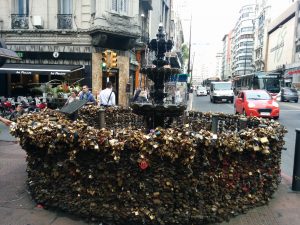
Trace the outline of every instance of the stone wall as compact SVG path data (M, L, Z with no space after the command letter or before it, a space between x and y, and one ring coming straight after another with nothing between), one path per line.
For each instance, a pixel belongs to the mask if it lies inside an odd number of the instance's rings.
M126 84L128 83L129 79L129 57L126 55L119 55L118 54L117 63L119 71L118 77L119 75L119 89L117 90L119 95L118 96L118 105L125 106L129 105L128 104L128 98L126 92ZM102 78L103 74L101 69L102 57L101 53L93 53L92 58L92 91L94 95L96 95L101 91L103 86L102 82Z

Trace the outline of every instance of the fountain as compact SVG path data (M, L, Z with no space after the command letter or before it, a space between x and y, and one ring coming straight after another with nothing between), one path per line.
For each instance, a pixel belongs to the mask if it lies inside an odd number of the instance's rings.
M148 44L148 49L155 52L156 59L152 62L154 66L147 68L142 68L140 73L146 74L149 79L153 81L153 90L150 91L150 95L153 101L150 103L139 103L133 102L131 105L133 112L139 115L143 115L146 122L147 129L152 129L156 127L168 127L174 118L181 116L186 108L186 104L173 104L165 103L163 99L167 97L167 93L165 91L165 83L169 81L174 76L180 73L180 69L171 67L165 56L166 52L170 52L173 46L173 42L170 40L166 40L164 28L160 24L158 31L156 39L152 39Z

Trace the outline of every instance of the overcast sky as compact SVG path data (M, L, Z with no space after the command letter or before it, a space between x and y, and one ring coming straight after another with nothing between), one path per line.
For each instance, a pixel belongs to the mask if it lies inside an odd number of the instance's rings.
M192 52L195 52L195 61L198 65L203 63L206 59L206 64L211 67L215 66L214 62L216 53L222 51L222 38L232 30L239 16L239 11L241 7L247 4L255 3L255 0L209 0L205 1L201 0L175 0L181 3L179 5L180 16L182 20L184 32L184 39L187 44L189 41L189 32L191 13L192 15ZM272 14L275 18L288 7L292 0L268 0L272 6Z

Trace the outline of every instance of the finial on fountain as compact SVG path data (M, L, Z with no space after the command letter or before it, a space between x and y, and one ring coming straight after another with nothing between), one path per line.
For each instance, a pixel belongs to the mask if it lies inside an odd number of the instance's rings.
M149 50L155 52L156 59L152 62L156 67L160 68L170 64L165 59L165 54L167 51L171 51L174 45L172 40L166 40L166 34L163 26L161 22L159 25L158 32L156 35L157 38L156 39L152 39L148 45Z

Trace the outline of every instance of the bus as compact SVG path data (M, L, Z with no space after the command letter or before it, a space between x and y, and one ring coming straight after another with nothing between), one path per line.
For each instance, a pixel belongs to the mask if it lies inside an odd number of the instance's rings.
M220 78L218 77L212 77L205 79L202 83L203 87L206 87L207 93L210 94L210 86L212 82L216 82L220 81Z
M279 93L280 91L280 73L266 72L255 72L253 73L244 75L240 75L233 78L233 87L235 95L237 95L241 90L245 90L262 89L268 91L271 95L275 95Z

